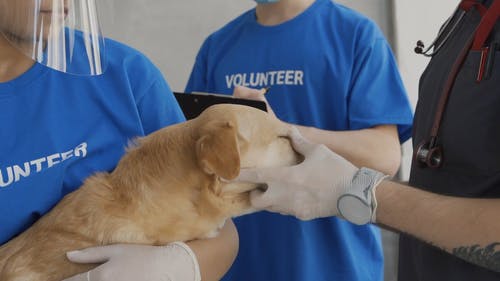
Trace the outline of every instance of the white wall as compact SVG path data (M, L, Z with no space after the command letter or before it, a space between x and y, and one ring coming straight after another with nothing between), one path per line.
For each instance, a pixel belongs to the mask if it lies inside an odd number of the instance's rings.
M104 0L114 2L114 19L103 18L104 22L103 27L105 35L118 40L134 47L144 53L161 69L172 89L182 91L187 81L195 56L205 37L231 19L253 6L254 2L250 0L196 0L174 1L142 0Z
M195 56L205 37L227 22L255 5L254 0L190 0L180 1L136 0L105 0L105 11L102 18L105 35L135 47L147 55L159 67L174 90L183 90L188 78ZM388 31L390 14L383 4L389 0L342 0L338 2L356 9L375 19L384 31ZM110 12L113 8L115 12Z

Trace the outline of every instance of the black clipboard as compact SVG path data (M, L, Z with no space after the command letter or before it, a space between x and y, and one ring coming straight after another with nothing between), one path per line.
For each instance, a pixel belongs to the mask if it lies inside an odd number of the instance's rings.
M210 106L216 104L221 104L226 103L233 104L237 104L249 106L265 111L268 111L265 102L253 100L239 98L235 98L231 96L218 94L198 92L189 93L175 92L174 91L174 95L178 102L185 116L188 120L196 117L203 111Z

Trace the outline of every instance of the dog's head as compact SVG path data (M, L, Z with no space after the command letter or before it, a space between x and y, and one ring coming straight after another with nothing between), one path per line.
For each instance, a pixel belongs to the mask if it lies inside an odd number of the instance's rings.
M197 121L200 125L198 138L196 142L196 153L198 164L205 173L214 175L223 180L231 180L237 177L241 168L271 167L291 165L298 163L300 158L291 146L289 140L286 136L290 126L262 111L251 107L236 105L221 104L210 107L199 116ZM237 183L226 186L221 191L231 192L244 191L252 188L239 188Z
M288 166L298 163L301 157L293 149L286 135L290 127L263 111L250 107L239 105L221 104L212 106L196 118L176 125L167 127L138 141L138 145L130 150L115 170L121 182L137 177L142 182L130 184L137 186L148 186L147 190L154 190L154 198L165 203L164 208L175 209L175 213L185 221L198 225L200 229L212 229L209 225L221 224L227 218L252 212L248 192L260 186L254 184L230 181L238 177L241 168ZM164 221L171 219L165 217Z
M197 163L201 170L213 180L210 190L222 203L221 208L223 212L232 216L236 216L256 211L251 208L249 200L249 191L260 187L256 184L230 181L239 176L240 168L255 168L285 166L296 164L301 161L301 156L295 152L286 136L290 126L280 121L263 111L250 107L238 105L221 104L212 106L203 112L195 121L198 133L195 146Z

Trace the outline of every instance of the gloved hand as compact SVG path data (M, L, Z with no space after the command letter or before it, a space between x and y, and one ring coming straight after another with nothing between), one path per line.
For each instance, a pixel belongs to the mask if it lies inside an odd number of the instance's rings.
M267 184L267 190L255 190L251 192L251 203L253 207L283 214L292 215L303 220L340 215L337 206L337 201L351 186L353 177L359 169L345 159L333 152L324 145L314 144L302 137L295 127L288 133L294 149L305 157L304 161L294 166L286 167L242 169L236 181L263 183ZM377 207L375 203L373 210Z
M103 263L103 264L88 272L77 275L62 281L170 281L201 281L198 262L192 250L185 244L181 242L176 242L163 246L157 246L118 244L114 245L90 248L78 251L67 252L67 256L70 261L77 263Z

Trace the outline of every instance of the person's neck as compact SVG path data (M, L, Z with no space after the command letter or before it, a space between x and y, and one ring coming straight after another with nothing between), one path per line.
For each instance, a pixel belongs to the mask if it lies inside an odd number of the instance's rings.
M267 26L271 26L280 24L289 20L295 17L307 9L311 5L316 1L314 0L280 0L279 2L270 4L258 4L256 8L256 12L257 20L260 24Z
M0 83L8 82L18 77L24 73L32 67L34 63L34 61L30 59L10 44L4 36L0 32Z

